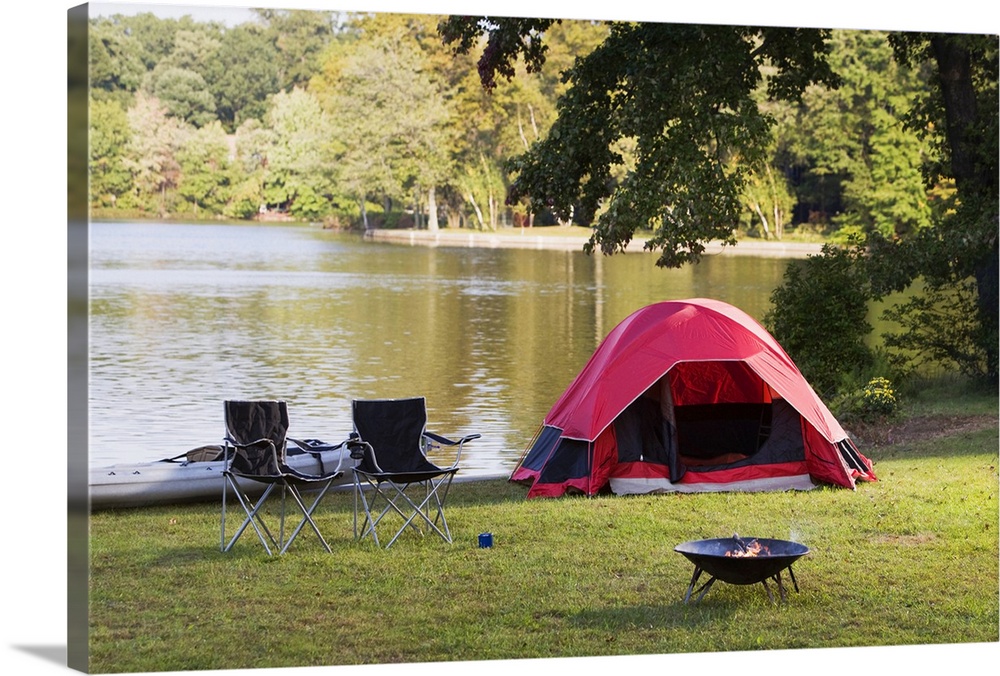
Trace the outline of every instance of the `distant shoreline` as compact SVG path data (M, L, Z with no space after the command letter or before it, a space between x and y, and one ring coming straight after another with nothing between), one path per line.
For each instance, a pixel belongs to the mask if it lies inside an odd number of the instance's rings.
M373 229L365 232L364 239L368 241L415 246L465 248L502 248L571 251L581 251L587 240L586 236L559 234L536 234L540 229L525 229L490 232L467 230L395 230ZM736 246L725 246L714 241L706 246L705 254L764 257L769 258L801 258L820 253L823 245L819 243L744 240L738 242ZM628 245L627 252L643 252L644 239L635 239Z

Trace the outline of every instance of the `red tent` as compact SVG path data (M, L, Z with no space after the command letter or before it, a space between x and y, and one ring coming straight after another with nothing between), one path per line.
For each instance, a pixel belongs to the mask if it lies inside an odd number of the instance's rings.
M872 468L775 339L756 320L732 306L712 299L659 302L638 310L619 324L602 342L584 368L551 409L510 480L531 484L528 497L557 496L571 491L591 495L607 489L619 494L665 491L744 491L809 489L818 482L853 488L856 480L875 480Z

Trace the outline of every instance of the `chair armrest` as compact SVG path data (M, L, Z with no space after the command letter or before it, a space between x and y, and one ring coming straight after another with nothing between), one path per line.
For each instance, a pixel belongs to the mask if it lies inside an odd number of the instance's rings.
M457 440L452 440L448 438L432 432L426 431L423 434L424 438L430 442L442 445L452 447L457 446L455 459L449 467L454 469L459 464L464 444L468 441L480 438L481 434L471 434L464 436Z
M436 442L448 446L460 445L475 439L481 438L481 434L473 434L467 435L457 440L453 440L429 431L425 431L422 435Z
M228 444L237 448L246 448L263 443L267 443L269 444L273 443L271 439L267 437L261 438L254 441L243 444L239 443L227 435L223 440Z
M349 452L350 457L354 460L359 461L358 464L367 456L376 472L380 473L384 472L378 463L374 449L370 443L362 440L357 432L352 432L347 440L341 443ZM342 453L341 458L344 458Z
M286 437L286 441L291 442L302 451L314 454L331 450L342 445L342 443L338 444L332 444L316 439L308 439L302 440Z
M345 455L355 458L353 450L352 452L349 444L357 442L352 438L333 444L314 439L299 440L288 437L286 440L293 443L297 448L304 452L314 456L320 463L321 472L325 474L327 473L323 465L321 454L328 451L340 450L337 465L331 473L338 473L342 472Z

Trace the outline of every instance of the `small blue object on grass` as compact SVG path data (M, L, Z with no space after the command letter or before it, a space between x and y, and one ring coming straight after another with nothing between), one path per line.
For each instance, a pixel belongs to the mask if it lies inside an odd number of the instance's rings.
M492 533L486 532L488 533L482 533L478 535L478 542L480 548L492 548L493 544L493 537Z

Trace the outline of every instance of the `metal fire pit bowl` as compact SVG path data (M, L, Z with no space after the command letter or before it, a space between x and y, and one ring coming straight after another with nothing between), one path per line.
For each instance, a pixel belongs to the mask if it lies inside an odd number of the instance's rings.
M699 593L695 602L700 602L717 579L736 585L762 584L773 603L774 597L767 582L770 578L777 585L781 601L787 600L780 573L787 569L796 592L800 591L790 564L810 552L805 545L790 541L764 538L743 538L735 536L730 538L724 538L690 541L676 546L675 550L695 564L695 570L684 599L687 604L693 593ZM709 573L710 579L695 592L695 586L703 571ZM761 550L755 556L746 555L747 551L755 549L759 545Z

